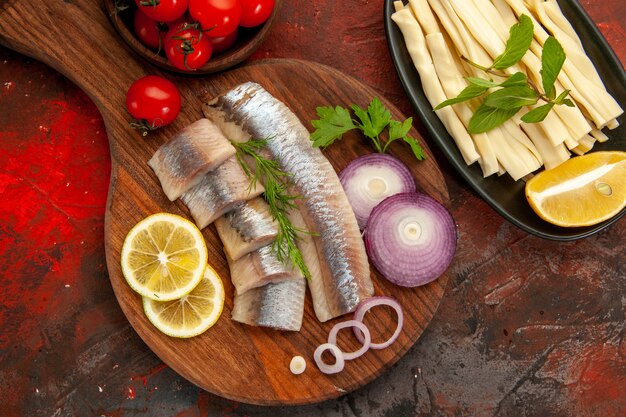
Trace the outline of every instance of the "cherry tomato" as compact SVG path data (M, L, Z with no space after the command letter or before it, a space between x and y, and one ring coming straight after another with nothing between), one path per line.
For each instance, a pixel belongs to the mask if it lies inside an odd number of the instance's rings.
M269 18L274 8L275 0L240 0L242 9L242 14L240 22L240 26L245 27L254 27L262 24Z
M208 37L196 28L185 25L180 25L172 28L166 34L164 43L166 56L171 64L177 68L183 70L195 70L201 67L208 62L211 56L213 47Z
M170 22L179 18L185 14L188 6L189 0L135 0L138 9L154 20L160 22Z
M210 37L223 37L233 32L238 26L240 22L242 11L240 0L189 0L189 12L193 20L198 21L201 26L203 31Z
M236 42L238 34L238 29L235 29L232 33L223 37L217 38L209 38L213 46L213 53L218 54L223 52L227 50Z
M150 48L157 49L161 46L162 37L162 33L159 29L159 23L137 9L134 16L134 30L137 37L141 43Z
M131 123L131 126L142 130L144 135L150 130L165 126L173 122L179 113L181 105L181 99L180 94L176 86L170 81L162 77L151 75L136 80L130 87L127 93L126 100L126 106L128 111L138 122Z

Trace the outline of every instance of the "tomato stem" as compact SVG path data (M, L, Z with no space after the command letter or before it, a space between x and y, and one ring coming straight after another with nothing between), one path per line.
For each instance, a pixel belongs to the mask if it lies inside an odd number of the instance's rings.
M156 8L160 3L160 0L144 0L140 1L140 3L141 6L152 6Z
M148 132L158 129L159 127L161 127L156 125L156 120L151 124L145 119L137 120L135 119L129 123L129 127L133 129L139 130L144 137L147 136Z

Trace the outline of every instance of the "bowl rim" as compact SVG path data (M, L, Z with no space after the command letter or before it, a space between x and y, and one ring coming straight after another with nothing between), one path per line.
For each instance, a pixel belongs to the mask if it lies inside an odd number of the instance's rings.
M268 36L274 20L282 4L282 0L275 0L274 8L270 16L263 24L253 28L245 28L239 27L239 30L256 30L253 36L240 45L233 48L210 59L205 65L195 70L189 71L179 69L170 64L166 57L158 54L153 50L142 44L137 38L133 32L117 14L128 13L135 10L134 1L131 1L131 5L128 10L116 11L116 0L103 0L105 11L112 25L118 34L131 49L145 60L158 67L174 73L188 75L199 75L219 72L234 66L242 62L255 52Z

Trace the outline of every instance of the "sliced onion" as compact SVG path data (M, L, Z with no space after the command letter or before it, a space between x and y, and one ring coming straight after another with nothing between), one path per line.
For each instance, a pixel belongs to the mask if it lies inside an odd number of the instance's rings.
M350 163L345 169L340 172L339 177L342 185L355 214L359 226L362 230L366 225L372 209L379 203L387 197L399 193L416 191L416 186L410 171L400 160L387 154L375 153L357 158Z
M337 373L343 370L345 365L344 355L340 349L334 344L328 343L324 343L316 348L314 355L314 359L318 367L322 373L328 374L332 374ZM322 359L322 355L325 350L329 350L335 357L336 361L333 365L329 365L325 363Z
M355 334L358 332L361 337L359 339L360 343L362 343L362 347L354 352L346 353L342 351L343 353L344 360L352 360L357 358L364 354L369 349L371 341L371 335L369 330L365 324L361 321L353 320L350 320L338 323L331 329L328 338L328 343L337 346L337 337L339 330L350 327L354 327Z
M371 337L369 345L370 349L378 350L383 349L391 345L398 338L403 326L403 311L401 306L397 300L393 298L384 296L376 296L365 300L359 304L355 312L354 319L359 322L363 322L366 313L374 307L384 305L392 307L396 311L398 319L395 331L389 339L382 343L371 343ZM357 325L354 328L354 334L361 343L365 343L367 340L361 333L357 331Z
M378 271L388 280L400 286L414 287L426 284L436 279L445 272L452 260L456 249L456 230L453 218L444 206L431 197L421 193L400 193L387 198L373 209L364 233L365 245L369 258Z

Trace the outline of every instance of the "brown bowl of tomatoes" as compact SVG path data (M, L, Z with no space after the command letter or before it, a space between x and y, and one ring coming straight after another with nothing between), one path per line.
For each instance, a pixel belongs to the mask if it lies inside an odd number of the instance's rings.
M151 63L161 68L178 73L197 74L205 74L221 71L238 64L250 56L261 44L267 36L282 0L104 0L105 8L119 34L134 51Z

